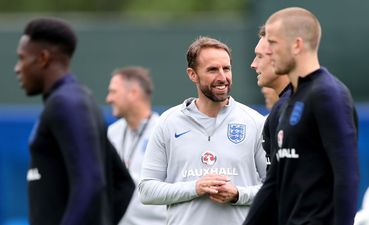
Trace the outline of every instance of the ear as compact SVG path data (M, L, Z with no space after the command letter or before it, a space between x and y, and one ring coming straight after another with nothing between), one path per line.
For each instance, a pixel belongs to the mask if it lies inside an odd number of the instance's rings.
M195 83L199 82L198 81L198 77L194 69L192 68L187 68L186 72L187 72L189 79L193 81Z
M128 98L133 100L134 101L135 101L143 95L142 90L139 85L138 83L134 82L130 82L128 83L129 87L126 87L126 91L128 94Z
M42 49L39 56L39 59L41 67L47 67L49 64L51 59L51 55L49 50L47 49Z
M136 97L138 96L140 92L140 88L139 88L137 83L133 82L129 85L131 86L127 89L130 95Z
M299 54L303 51L304 47L304 41L301 37L297 37L294 42L292 47L292 51L294 55L298 55Z

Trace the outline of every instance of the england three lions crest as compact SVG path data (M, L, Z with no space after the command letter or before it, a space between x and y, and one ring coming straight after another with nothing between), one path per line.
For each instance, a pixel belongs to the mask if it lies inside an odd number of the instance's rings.
M234 123L232 124L228 124L228 128L227 135L229 140L234 143L237 144L241 142L245 139L246 133L246 125L242 124L238 124Z

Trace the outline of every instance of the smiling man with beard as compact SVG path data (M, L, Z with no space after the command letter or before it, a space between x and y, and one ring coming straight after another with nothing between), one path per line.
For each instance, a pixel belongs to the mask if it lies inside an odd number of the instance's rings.
M254 110L236 101L229 95L232 84L231 55L229 47L223 43L208 37L200 37L191 44L187 53L187 73L190 79L196 86L199 97L186 99L182 104L174 107L163 113L149 141L142 168L141 180L139 187L141 201L145 204L157 204L168 205L168 224L184 225L211 224L241 224L247 214L249 207L261 185L266 173L266 161L265 154L262 148L262 133L264 117Z

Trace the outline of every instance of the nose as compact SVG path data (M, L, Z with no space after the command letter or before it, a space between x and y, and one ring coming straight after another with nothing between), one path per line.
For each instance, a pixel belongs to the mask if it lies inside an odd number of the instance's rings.
M256 70L257 65L256 60L257 62L257 57L255 57L252 62L250 66L252 70L253 69Z
M218 74L217 79L221 81L226 81L226 73L222 68Z
M268 41L268 44L266 46L266 54L270 56L271 54L272 56L273 51L272 53L272 49L270 44Z
M106 103L110 104L111 103L110 94L107 94L106 98L105 99Z
M18 74L20 73L20 68L19 63L16 63L14 67L14 71L17 75Z

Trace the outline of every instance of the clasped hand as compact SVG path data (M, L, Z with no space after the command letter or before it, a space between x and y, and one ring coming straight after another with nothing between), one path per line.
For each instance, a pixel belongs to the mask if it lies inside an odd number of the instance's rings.
M196 191L199 196L202 196L208 194L209 198L215 202L224 204L229 202L234 203L238 200L238 191L235 185L233 185L230 181L229 177L222 175L213 174L209 174L200 178L196 183Z

